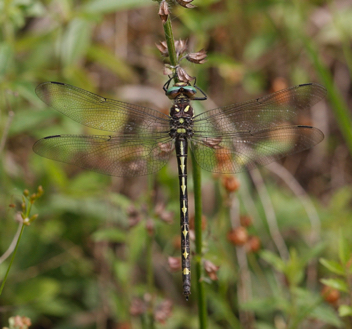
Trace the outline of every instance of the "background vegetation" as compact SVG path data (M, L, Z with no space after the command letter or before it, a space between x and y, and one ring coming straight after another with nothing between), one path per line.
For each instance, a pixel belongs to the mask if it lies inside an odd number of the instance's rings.
M41 0L0 0L0 279L4 277L9 261L6 253L18 231L23 189L35 192L41 184L45 193L34 205L33 212L40 216L26 228L0 302L0 327L7 326L9 317L16 315L30 317L34 328L198 328L194 290L188 303L183 299L179 272L173 274L168 265L168 256L179 257L178 179L174 160L154 177L128 179L104 176L41 158L32 152L32 144L41 137L61 133L78 134L95 132L47 108L34 94L35 86L42 81L61 81L113 98L149 106L168 113L169 102L161 88L167 78L163 75L163 59L154 44L164 39L157 2L142 0ZM352 206L351 52L352 6L351 1L195 0L196 9L174 8L172 14L175 38L187 39L190 51L208 49L208 62L200 66L189 64L188 72L197 77L197 83L209 95L209 101L195 105L198 111L250 99L287 86L309 82L319 82L328 88L328 98L313 108L310 116L300 120L320 128L326 139L314 149L257 171L237 175L235 180L218 177L203 171L204 259L220 267L219 271L209 270L205 277L208 302L209 328L352 328L351 290ZM152 291L146 274L147 268L153 268L155 285ZM240 183L237 192L230 192L229 185ZM152 255L150 262L147 245Z

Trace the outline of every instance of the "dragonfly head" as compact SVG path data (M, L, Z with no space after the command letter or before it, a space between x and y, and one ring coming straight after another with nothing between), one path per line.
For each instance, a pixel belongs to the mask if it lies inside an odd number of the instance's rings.
M179 98L182 98L193 99L197 91L195 87L189 85L185 82L177 82L175 85L167 89L166 94L169 98L169 99L176 100Z
M190 102L179 102L181 103L176 103L171 107L170 112L170 116L175 119L182 118L192 118L194 114L192 106L188 103Z

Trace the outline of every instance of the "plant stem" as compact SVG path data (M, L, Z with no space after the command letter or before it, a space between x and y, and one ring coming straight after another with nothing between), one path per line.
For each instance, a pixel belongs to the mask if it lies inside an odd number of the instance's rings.
M197 163L196 163L194 154L192 151L191 153L193 172L194 195L195 209L195 217L194 221L195 225L195 237L196 253L197 257L195 257L196 263L196 271L197 287L198 295L197 297L199 321L199 327L202 329L207 327L207 321L206 302L204 282L202 280L202 227L202 220L201 187L201 170Z
M171 22L170 17L171 16L169 16L166 22L163 26L169 54L170 64L174 67L176 67L177 63L177 59L175 47L174 39ZM176 75L174 79L177 79Z
M147 285L148 293L150 294L151 298L148 304L148 308L147 315L148 319L147 324L147 329L154 329L154 316L153 312L154 306L154 287L153 256L153 251L154 231L149 233L146 228L146 243L147 273ZM148 206L147 217L148 215L147 221L149 221L151 217L153 211L152 206L153 202L152 198L153 184L155 180L155 175L148 175L148 198L147 202Z
M3 281L0 288L0 296L1 296L4 286L8 276L9 272L14 260L19 244L22 235L24 230L25 225L22 223L21 231L18 238L16 245L16 246L13 253L6 273Z

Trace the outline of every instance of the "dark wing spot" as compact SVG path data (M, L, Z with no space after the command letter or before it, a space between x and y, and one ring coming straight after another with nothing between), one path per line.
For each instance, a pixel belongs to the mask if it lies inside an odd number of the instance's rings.
M302 125L298 125L299 128L311 128L311 129L314 127L310 126Z
M51 81L52 84L65 85L64 83L59 82L55 82Z
M52 135L54 136L50 136L44 137L44 139L48 139L53 138L61 137L61 135Z
M304 86L308 86L313 84L311 83L307 83L305 84L300 84L299 87Z

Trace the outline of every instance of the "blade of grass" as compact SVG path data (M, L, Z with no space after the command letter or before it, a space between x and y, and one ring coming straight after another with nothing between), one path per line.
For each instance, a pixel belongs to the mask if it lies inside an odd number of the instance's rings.
M202 215L201 192L201 170L197 163L196 163L194 154L192 151L191 153L193 172L194 195L195 209L195 217L194 221L195 229L195 238L196 252L197 256L195 260L196 260L196 270L197 288L198 294L197 298L198 306L198 311L200 328L207 328L206 300L204 283L202 279L201 281L202 275L202 244Z

